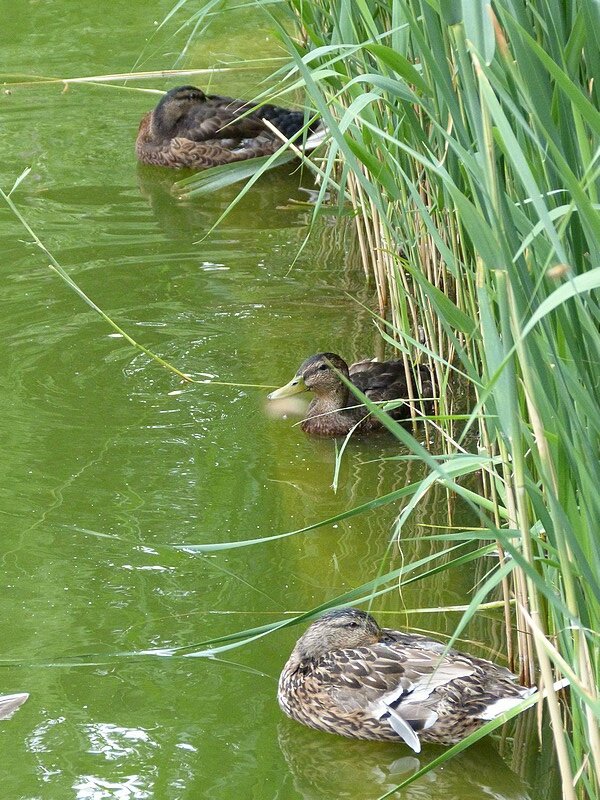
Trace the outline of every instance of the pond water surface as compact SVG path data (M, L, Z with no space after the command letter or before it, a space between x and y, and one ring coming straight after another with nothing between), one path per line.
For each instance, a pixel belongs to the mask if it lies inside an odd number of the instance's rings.
M47 267L48 261L5 205L1 205L0 429L2 442L0 654L0 694L27 690L31 697L12 719L0 723L0 797L10 800L124 800L198 798L378 798L440 751L427 747L418 760L402 746L347 741L303 728L282 716L275 699L277 676L300 630L293 626L214 659L182 657L208 639L302 613L396 566L430 552L431 544L407 541L402 553L388 546L396 505L312 532L253 547L200 556L172 546L271 536L317 522L416 480L422 473L415 463L385 462L399 447L384 436L349 444L334 493L335 444L307 439L291 419L274 418L266 411L266 388L185 384L125 343ZM214 376L224 382L275 386L287 382L304 356L329 349L354 359L374 352L375 326L356 299L374 308L374 292L365 283L348 221L325 216L308 244L311 178L289 169L276 171L257 185L212 234L207 232L235 195L233 188L196 201L179 202L169 193L174 174L135 166L133 143L139 119L158 99L133 87L163 90L184 81L206 85L208 78L71 86L38 80L171 68L186 38L155 31L170 2L109 4L52 0L24 3L3 18L1 49L5 84L0 99L3 139L1 186L7 191L27 166L32 171L13 194L14 201L52 254L92 299L140 342L195 377ZM410 798L548 798L555 779L548 754L538 757L534 718L525 717L498 739L489 739L401 794ZM269 21L258 10L222 13L189 51L184 66L212 68L247 58L280 56ZM373 610L389 625L450 633L458 614L408 614L403 610L468 603L476 575L464 568L374 600ZM403 532L407 540L430 528L469 521L463 508L450 509L444 492L433 492ZM211 90L252 97L269 70L256 63L210 77ZM464 647L494 656L502 647L501 620L482 617L468 629Z

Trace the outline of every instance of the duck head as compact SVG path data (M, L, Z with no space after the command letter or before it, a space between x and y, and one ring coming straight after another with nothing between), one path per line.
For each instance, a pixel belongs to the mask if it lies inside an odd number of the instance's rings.
M363 611L352 608L343 608L327 612L314 622L300 638L296 644L292 656L301 661L312 659L317 659L332 651L351 648L368 647L384 639L384 633L372 616Z
M206 101L206 96L202 90L192 86L181 86L171 90L163 96L152 114L152 124L154 135L159 138L171 138L173 131L179 120L183 117L195 106Z
M297 394L307 390L311 391L316 395L347 394L347 389L339 379L338 372L348 378L349 374L348 365L339 355L332 353L320 353L310 357L302 363L293 379L284 386L269 394L268 399L273 400Z

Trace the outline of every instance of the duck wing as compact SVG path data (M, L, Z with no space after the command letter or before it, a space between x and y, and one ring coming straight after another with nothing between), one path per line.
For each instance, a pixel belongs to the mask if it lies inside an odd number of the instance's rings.
M517 705L526 697L536 691L538 687L528 688L519 684L516 676L507 668L485 659L470 655L467 656L454 649L448 649L441 643L418 634L408 634L389 629L382 629L386 639L398 648L415 647L422 652L430 652L433 658L443 656L446 662L470 666L471 672L462 676L465 680L461 680L454 688L454 692L460 699L460 706L472 717L483 720L491 720ZM411 696L410 702L422 700L418 691ZM563 688L564 682L558 681L554 689Z
M352 365L349 370L350 378L355 385L374 402L386 402L394 400L409 400L409 393L404 362L400 360L380 362L362 361ZM412 390L414 398L433 398L433 383L428 367L421 365L412 369ZM390 412L391 416L401 420L407 416L407 406L400 406Z
M435 649L408 646L392 641L365 648L334 651L319 661L313 671L310 681L318 691L327 694L329 703L340 716L360 714L371 727L390 728L416 752L420 751L419 732L433 726L439 717L436 711L437 698L432 696L437 689L474 673L477 668L466 659L444 657Z
M241 116L248 110L248 106L244 106L240 101L236 101L230 98L218 97L220 98L207 98L206 102L198 103L185 115L178 122L174 131L175 137L200 142L227 140L229 146L244 139L252 138L265 133L266 128L262 121L252 116ZM210 102L217 99L223 102Z
M352 382L373 401L382 401L406 397L407 392L403 361L373 362L363 361L352 365L349 369L349 375Z
M228 146L232 146L232 142L261 137L281 143L281 141L262 120L267 119L287 137L291 137L304 126L304 113L290 110L271 105L266 105L256 108L241 100L217 95L209 95L204 102L198 102L178 123L174 132L177 137L185 138L198 142L218 140L228 140Z

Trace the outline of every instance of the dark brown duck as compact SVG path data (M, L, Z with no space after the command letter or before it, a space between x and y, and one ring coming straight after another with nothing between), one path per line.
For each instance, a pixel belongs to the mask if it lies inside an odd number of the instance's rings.
M376 362L368 360L355 363L350 366L338 355L333 353L320 353L304 360L291 382L268 395L271 400L285 397L309 390L314 395L301 426L303 431L310 434L324 436L337 436L346 435L357 425L361 434L381 430L383 424L361 404L340 378L340 373L348 379L373 402L405 401L388 413L396 420L405 420L411 417L410 396L403 360ZM430 400L434 395L433 383L429 369L422 365L412 369L412 394L416 410L420 411L419 399ZM425 413L430 413L431 402L425 404Z
M182 86L171 90L164 95L154 110L145 114L140 123L136 144L136 153L139 161L146 164L176 168L188 167L200 169L272 154L282 146L282 141L263 121L267 120L289 139L305 126L305 113L271 105L264 105L254 108L245 101L218 95L208 95L194 86ZM319 124L314 124L310 130L315 129Z

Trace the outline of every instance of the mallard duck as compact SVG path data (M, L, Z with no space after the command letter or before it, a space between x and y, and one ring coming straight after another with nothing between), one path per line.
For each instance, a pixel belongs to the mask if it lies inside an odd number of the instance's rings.
M305 114L301 111L294 111L272 105L265 105L255 108L242 100L216 95L208 95L194 86L181 86L171 90L163 96L154 110L144 115L140 123L136 143L137 158L141 163L177 168L189 167L200 169L271 154L282 146L282 140L262 121L267 120L288 138L299 132L305 125ZM316 129L316 124L309 129Z
M489 661L446 648L442 643L421 635L380 628L372 616L358 609L344 608L326 612L300 637L280 676L278 691L279 705L288 716L310 727L358 739L403 741L416 752L420 752L421 740L446 745L455 744L488 721L515 706L534 691L518 684L513 674Z
M363 407L339 377L340 372L374 402L389 401L409 398L404 362L400 360L377 362L367 360L348 365L339 355L332 353L319 353L305 360L291 381L268 395L268 399L273 400L296 394L307 390L312 391L314 395L301 426L303 431L310 434L324 436L338 436L347 434L358 424L361 433L368 433L382 428L381 422ZM426 399L433 396L433 383L429 369L423 365L413 369L413 397ZM389 412L394 419L400 420L410 418L410 407L407 402Z

